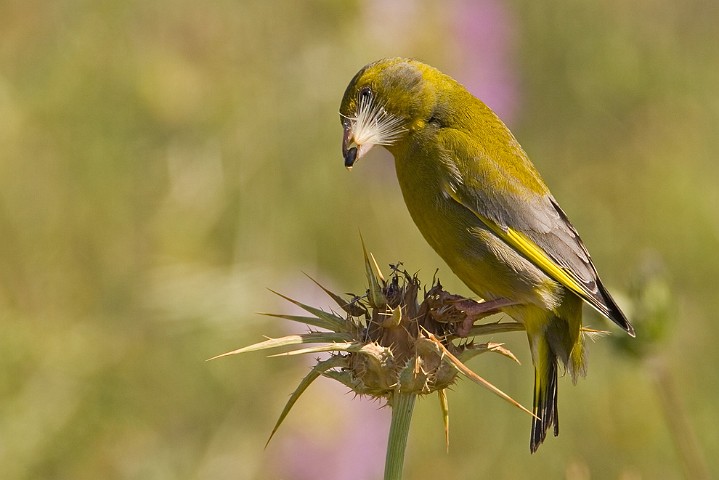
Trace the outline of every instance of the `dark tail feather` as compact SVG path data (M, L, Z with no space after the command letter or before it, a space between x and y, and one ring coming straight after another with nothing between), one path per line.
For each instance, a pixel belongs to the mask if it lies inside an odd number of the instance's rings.
M604 286L601 281L598 281L598 287L601 294L604 299L604 306L607 311L602 311L607 317L626 331L630 335L634 338L635 332L633 327L622 311L620 309L608 291Z
M533 454L545 439L547 431L550 426L554 425L554 434L556 437L559 433L559 427L557 403L557 357L551 350L546 342L540 354L543 357L541 361L535 364L535 374L534 403L533 412L538 418L533 419L530 442L530 450Z

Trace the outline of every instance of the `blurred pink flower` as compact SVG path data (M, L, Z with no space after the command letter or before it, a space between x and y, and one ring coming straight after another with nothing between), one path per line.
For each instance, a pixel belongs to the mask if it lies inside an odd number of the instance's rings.
M331 434L327 434L327 427L315 428L307 424L304 431L279 431L275 440L280 444L273 455L277 460L275 466L278 477L296 480L314 480L322 478L331 478L335 480L362 480L376 478L381 478L384 468L387 440L391 418L391 409L382 407L381 403L364 398L357 398L343 386L329 379L320 379L309 388L322 390L321 398L324 404L320 407L328 410L328 420L335 421ZM308 397L300 401L293 410L292 414L301 416L302 407L307 408Z
M455 71L455 78L466 86L468 90L492 108L506 123L511 124L517 113L519 102L518 84L514 61L516 22L506 3L499 0L455 0L455 6L451 21L452 31L458 51L456 56L461 60Z

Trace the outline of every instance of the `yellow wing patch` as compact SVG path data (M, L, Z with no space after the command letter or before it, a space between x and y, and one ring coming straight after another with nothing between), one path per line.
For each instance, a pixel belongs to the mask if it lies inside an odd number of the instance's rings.
M505 241L523 255L544 272L553 279L571 290L582 298L589 300L586 292L584 288L562 268L557 265L552 259L548 257L544 251L525 235L510 228L505 232L497 228L499 236L505 239Z
M538 246L528 237L524 234L507 226L506 231L491 220L483 216L474 209L469 208L479 219L483 223L496 235L535 265L551 278L572 291L593 305L597 302L590 297L586 289L565 270L559 266ZM445 186L445 192L456 201L468 208L466 204L459 197L455 189Z

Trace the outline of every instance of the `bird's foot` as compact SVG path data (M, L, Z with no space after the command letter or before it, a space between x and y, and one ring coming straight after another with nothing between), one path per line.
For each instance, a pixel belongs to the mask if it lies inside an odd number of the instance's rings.
M452 302L457 309L463 312L465 316L463 320L456 324L455 334L459 337L464 337L468 336L475 322L487 316L500 312L504 308L518 303L506 298L499 298L487 301L479 302L466 298Z

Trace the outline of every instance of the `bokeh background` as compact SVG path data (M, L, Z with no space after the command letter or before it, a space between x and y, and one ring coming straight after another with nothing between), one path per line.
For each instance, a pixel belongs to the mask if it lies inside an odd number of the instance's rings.
M716 336L719 209L719 3L709 0L670 1L540 2L525 0L369 1L79 1L5 0L0 3L0 473L3 479L373 479L381 476L389 412L322 378L307 391L267 449L264 442L290 393L313 359L269 358L259 352L205 363L210 356L270 337L303 330L255 312L294 312L265 288L269 287L319 307L332 305L301 272L306 272L337 291L362 293L364 287L359 230L382 265L400 260L429 283L436 268L448 290L469 294L422 239L405 210L388 155L378 148L349 174L342 166L338 107L345 86L360 66L384 56L414 56L456 77L506 119L583 236L606 283L634 314L635 286L650 276L666 331L638 321L639 348L614 348L620 332L587 311L588 323L615 333L591 346L590 375L573 387L568 377L560 380L561 435L529 456L529 418L466 380L450 392L451 449L446 453L438 402L433 396L419 402L410 437L405 478L507 478L630 479L683 478L685 470L671 431L658 392L657 361L665 367L675 395L672 418L685 418L698 446L692 450L704 469L719 477L718 349ZM531 403L532 371L525 339L516 334L494 338L508 343L524 365L484 355L470 366L526 405Z

